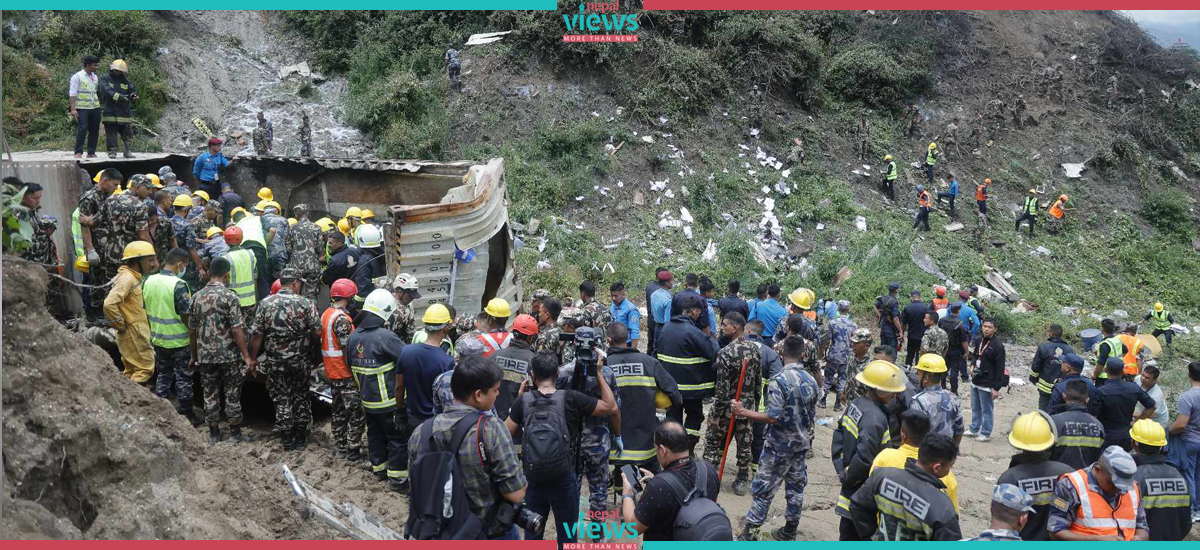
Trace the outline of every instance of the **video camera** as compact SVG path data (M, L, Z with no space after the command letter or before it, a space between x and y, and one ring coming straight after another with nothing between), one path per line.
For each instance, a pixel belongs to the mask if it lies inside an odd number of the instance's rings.
M600 347L601 333L592 327L578 327L574 333L561 333L559 337L561 341L572 343L575 353L575 368L570 387L578 391L582 391L587 377L596 376L598 371L597 367L599 356L598 351Z

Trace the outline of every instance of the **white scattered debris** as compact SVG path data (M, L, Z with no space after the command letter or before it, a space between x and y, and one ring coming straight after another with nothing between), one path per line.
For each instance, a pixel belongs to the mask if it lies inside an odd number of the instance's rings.
M293 74L298 74L302 77L307 78L311 77L312 73L306 61L300 61L302 62L292 65L285 66L279 69L278 74L280 79L284 79Z
M753 176L757 174L758 173L754 170L748 170L748 174L751 176Z
M1064 170L1065 177L1070 178L1081 178L1081 172L1086 169L1085 163L1062 163L1061 165Z
M749 149L749 147L747 145L743 144L738 144L738 147L744 150L748 151Z
M1038 246L1035 250L1031 251L1031 254L1037 256L1042 257L1046 257L1052 255L1052 251L1042 246Z
M1127 311L1118 309L1112 312L1112 317L1124 319L1130 317Z
M701 256L702 260L709 262L713 261L716 257L717 251L716 247L712 240L710 239Z
M802 235L802 228L798 227L794 229L796 229L797 233Z
M540 270L547 270L552 267L550 262L545 260L539 260L536 267Z
M668 187L663 194L666 198L674 198L675 196L674 192L670 189Z
M694 220L689 211L686 207L680 207L680 217L684 222L693 224Z
M616 148L613 144L609 143L608 143L606 144L605 145L605 150L606 154L610 155L616 152Z
M757 138L759 135L760 130L755 128L751 128L749 132L751 136Z
M673 255L674 251L672 249L668 248L664 248L663 250L663 254L664 256L668 256Z
M835 422L835 418L831 416L821 418L816 421L817 425L823 426L827 426Z
M678 176L683 177L684 177L685 174L683 170L680 170L677 174Z
M512 32L511 30L509 31L505 31L486 33L474 34L469 37L465 45L470 46L479 45L483 45L499 41L506 35Z
M1072 55L1069 59L1070 61L1074 61L1076 60L1078 56L1076 55Z
M861 232L865 232L867 229L866 217L862 216L857 216L855 222L856 229Z
M762 193L765 194L769 194L770 192L770 187L765 185L761 188Z
M682 195L687 196L689 193L687 186L681 186L681 191Z
M584 200L584 196L576 196L575 199L578 202L580 202Z
M1004 279L1007 280L1011 280L1013 276L1014 275L1010 272L1005 272L1003 275Z
M723 112L723 116L727 117L729 116L728 112Z
M661 125L665 125L670 121L665 117L661 116L657 119Z
M779 180L775 185L775 191L782 194L786 195L790 195L791 189L787 182L783 180Z
M654 181L650 182L650 191L658 191L660 192L666 189L666 187L669 181L669 177L667 180L655 182Z
M624 186L623 181L618 181L617 183L617 187L619 188L623 188Z
M621 106L617 107L615 112L617 116L618 115L621 115L623 112L623 107L619 107Z
M818 223L816 227L817 230L820 231L825 229L825 225L822 223Z
M960 222L955 222L948 225L944 226L945 230L949 232L955 232L964 229L964 225Z
M783 163L779 161L775 161L773 165L776 170L780 170L782 168L783 164Z
M661 219L658 225L660 229L665 229L669 227L682 227L684 223L680 220L678 220L663 218L665 219Z
M538 249L539 252L544 252L547 242L547 238L542 236L539 240Z
M790 175L791 169L787 169L782 171L781 175L783 178L787 178L791 176Z
M1010 385L1015 386L1021 386L1026 385L1029 383L1027 379L1019 377L1010 376Z
M646 135L641 138L643 142L649 143L653 143L655 142L654 138L650 135Z
M683 226L683 231L685 235L689 240L693 238L693 234L691 226Z
M770 198L765 198L763 204L765 210L769 212L774 210L775 203L774 199Z

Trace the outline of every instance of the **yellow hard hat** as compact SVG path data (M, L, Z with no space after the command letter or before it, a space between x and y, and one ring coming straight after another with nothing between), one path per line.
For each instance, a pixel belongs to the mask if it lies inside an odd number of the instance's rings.
M655 396L655 409L668 409L673 405L668 395L661 391L656 391Z
M155 255L155 251L151 243L144 241L138 240L131 242L125 246L123 253L122 261L143 257Z
M345 216L346 218L355 217L362 218L363 214L362 210L356 206L352 206L346 210Z
M350 226L348 220L345 218L341 218L337 223L337 229L344 234L348 234L350 230Z
M77 257L74 263L75 270L81 273L88 273L89 269L89 263L85 255L81 255Z
M1032 188L1029 191L1030 194L1036 194L1038 193L1036 189Z
M1163 447L1167 445L1166 433L1163 427L1152 419L1141 419L1134 423L1129 432L1130 437L1135 441L1141 444L1150 446Z
M1164 310L1165 306L1160 302L1156 302L1153 307L1155 312L1161 312Z
M431 304L426 310L421 321L427 325L443 325L452 321L448 308L441 304Z
M112 194L117 195L121 194L125 192L125 189L121 188L119 184L114 190Z
M93 178L93 182L98 183L99 183L105 171L106 170L99 170Z
M811 308L812 302L811 300L812 296L810 289L799 287L789 293L788 297L792 304L799 308L807 310Z
M362 209L361 214L361 220L371 219L375 218L375 213L370 209Z
M264 211L267 206L271 206L271 201L267 200L261 200L254 206L254 210L260 212Z
M929 353L921 356L916 367L920 371L935 373L944 373L948 371L947 366L943 357L937 354Z
M488 303L484 310L489 315L496 318L505 319L511 315L510 307L507 301L501 298L493 298Z
M110 70L117 70L123 72L128 72L128 67L126 63L123 59L117 59L112 62L110 66Z
M295 225L299 221L295 218L288 218L288 223L289 227Z
M879 391L894 393L903 392L906 388L902 371L893 363L882 360L874 360L867 364L862 371L854 377L859 383Z
M323 232L327 232L334 227L335 224L332 219L327 217L323 217L315 222L314 223L320 227Z
M275 208L277 212L282 212L283 210L281 206L277 201L271 200L267 200L265 206L266 207L271 207Z
M935 142L931 142L929 145L929 149L935 149L937 148L937 144Z
M1009 437L1010 445L1017 449L1036 452L1040 452L1053 446L1056 440L1056 435L1053 421L1044 411L1036 410L1019 416L1014 420L1013 427Z
M155 188L162 188L163 186L158 175L156 174L150 173L145 175L150 181L150 185Z
M273 193L271 189L267 187L263 187L258 190L257 194L258 198L265 201L269 201L273 200Z
M192 193L192 196L197 196L205 200L206 202L210 200L209 194L205 191L201 190L197 190Z
M181 195L176 196L172 203L174 207L194 207L194 202L190 196L181 194Z
M206 238L211 239L214 235L223 233L222 229L216 226L212 226L207 230L206 234Z
M230 213L231 218L235 215L239 213L248 214L248 213L245 208L241 207L235 207Z
M893 156L889 154L888 154L884 156L884 160L887 161L891 161L893 158Z

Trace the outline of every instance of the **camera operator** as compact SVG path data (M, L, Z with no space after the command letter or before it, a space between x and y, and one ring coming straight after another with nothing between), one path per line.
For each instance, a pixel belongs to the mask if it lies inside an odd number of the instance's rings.
M551 352L541 352L534 357L531 370L534 388L530 389L528 383L522 385L505 423L511 436L521 429L524 433L522 459L530 483L526 501L528 511L545 516L553 509L557 530L557 539L560 545L574 542L574 538L562 525L578 522L580 487L574 472L580 450L577 446L583 416L612 416L618 412L613 392L604 376L599 377L600 400L573 389L559 390L556 386L559 370L558 358ZM525 540L540 539L542 534L526 529Z
M696 485L697 460L690 455L691 440L681 424L670 419L659 425L654 435L657 459L663 471L655 476L645 469L641 470L643 490L635 503L632 481L623 474L622 511L623 522L632 523L638 533L643 535L643 541L674 541L674 522L682 506L665 477L676 476L689 488ZM709 498L716 499L720 490L720 481L715 467L709 466L706 470L706 490Z
M502 373L501 369L489 360L479 356L463 357L451 376L451 389L455 400L443 412L432 419L434 440L444 446L451 439L454 425L465 416L485 413L479 426L470 429L457 453L458 462L464 479L463 484L469 498L471 512L483 520L485 533L491 540L518 540L517 525L496 519L513 516L512 510L519 507L526 495L527 483L509 433L495 415L490 412L498 395ZM411 435L408 446L410 462L415 462L419 446L420 430Z

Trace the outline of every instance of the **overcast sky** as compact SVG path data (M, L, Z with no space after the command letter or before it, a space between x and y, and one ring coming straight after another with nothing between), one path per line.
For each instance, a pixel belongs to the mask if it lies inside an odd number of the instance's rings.
M1193 48L1200 47L1200 10L1122 10L1130 16L1160 44L1165 46L1173 44L1182 39L1186 43Z
M1200 24L1200 10L1122 10L1140 23L1142 22L1153 23L1193 23Z

